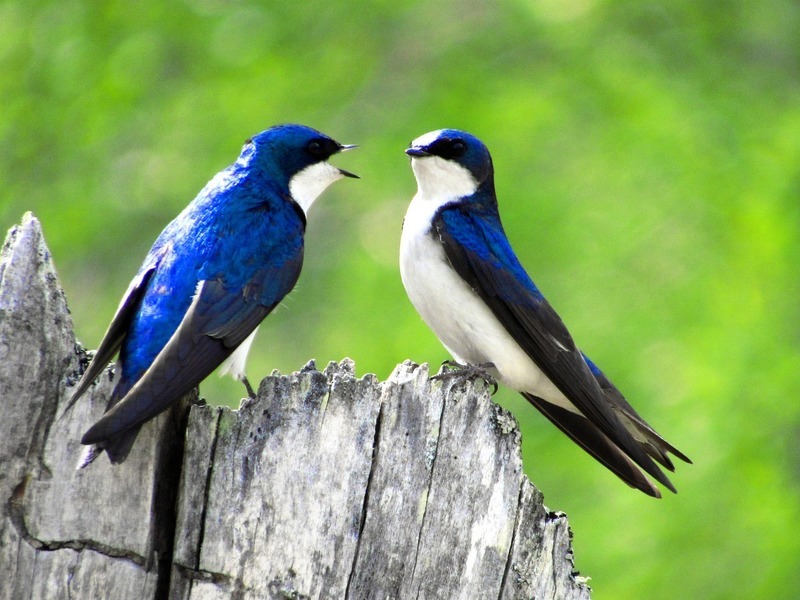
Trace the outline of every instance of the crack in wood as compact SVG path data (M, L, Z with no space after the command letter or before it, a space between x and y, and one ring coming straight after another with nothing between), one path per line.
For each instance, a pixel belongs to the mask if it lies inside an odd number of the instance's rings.
M90 550L111 558L126 560L141 567L145 567L146 561L144 557L135 553L113 547L95 540L87 539L74 539L58 541L47 541L38 539L30 534L25 522L24 512L25 508L25 490L32 476L27 476L17 485L8 501L7 515L20 539L37 551L50 552L67 549L79 552Z
M345 592L344 597L349 599L351 586L356 572L356 567L359 557L361 547L361 543L368 514L368 510L373 481L373 477L375 473L380 449L381 436L380 434L383 415L383 404L381 404L376 420L373 441L373 448L369 474L367 479L367 483L362 505L361 514L358 531L358 536Z
M206 517L209 500L209 496L212 477L215 461L220 428L220 411L216 408L215 430L211 440L210 458L206 474L201 513L199 521L199 531L195 553L195 562L194 569L199 572L200 570L200 560L202 547L205 539L206 521Z
M190 580L210 583L225 588L232 588L232 577L226 574L190 567L174 561L173 566L180 574L183 577Z
M431 442L430 454L430 467L428 475L426 490L426 500L424 508L415 551L414 555L415 559L413 567L411 571L411 580L415 580L417 566L424 532L426 527L431 488L436 467L436 461L438 457L439 445L441 437L441 430L444 419L447 406L447 397L443 397L441 411L438 417L438 423L437 434L435 438L435 443ZM428 385L427 390L432 392L434 386ZM440 386L436 393L443 394L443 390ZM416 593L419 594L419 588Z
M515 516L511 541L506 559L506 563L501 582L498 598L503 598L505 591L510 569L513 563L513 554L517 537L519 524L522 517L523 502L525 487L528 483L525 478L521 478L517 503L517 510Z

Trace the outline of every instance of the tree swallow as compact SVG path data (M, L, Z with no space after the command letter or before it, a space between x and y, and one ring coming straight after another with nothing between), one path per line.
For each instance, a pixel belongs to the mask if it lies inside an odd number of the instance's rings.
M128 289L94 357L72 395L67 410L83 394L119 350L118 379L105 414L85 434L80 442L92 446L80 466L86 466L104 449L113 464L124 461L143 423L159 414L199 384L224 361L223 370L244 382L250 395L254 394L243 372L246 356L259 324L294 287L302 267L306 215L314 200L333 182L343 177L358 177L327 162L332 155L350 148L315 130L301 125L278 125L247 140L237 161L214 177L158 237Z
M656 433L638 414L597 366L579 351L568 330L521 265L509 243L500 220L494 186L492 159L486 146L474 136L458 130L447 129L430 132L414 140L406 151L419 188L406 213L401 239L400 266L402 279L410 300L431 329L460 364L483 367L491 376L520 393L570 438L629 485L655 497L661 497L658 488L641 472L640 468L675 493L675 488L654 461L674 472L668 452L686 462L690 460Z

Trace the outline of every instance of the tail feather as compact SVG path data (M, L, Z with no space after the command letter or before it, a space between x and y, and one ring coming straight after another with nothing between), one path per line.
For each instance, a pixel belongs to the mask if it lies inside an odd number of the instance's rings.
M667 453L670 453L684 462L691 464L692 462L689 458L668 442L649 426L638 414L627 412L612 402L612 406L618 417L650 456L660 464L669 470L674 472L675 468L673 463Z
M595 377L611 407L627 429L641 445L650 457L669 470L674 472L674 466L668 455L670 453L684 462L691 464L691 460L662 437L651 427L647 423L627 401L619 390L606 376L599 367L584 354L584 359Z
M655 498L661 498L660 491L650 480L646 478L640 469L620 448L584 416L547 402L537 397L527 393L521 394L530 402L546 417L563 432L588 453L614 473L627 484ZM667 478L663 476L662 483L673 492L677 491Z
M80 470L88 466L105 450L109 460L113 464L119 464L125 461L139 433L141 426L137 426L109 440L89 445L83 453L76 469Z

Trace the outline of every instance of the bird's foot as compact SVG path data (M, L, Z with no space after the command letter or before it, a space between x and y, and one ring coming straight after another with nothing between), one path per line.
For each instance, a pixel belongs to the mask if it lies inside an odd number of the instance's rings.
M248 380L246 376L242 375L241 380L244 385L245 385L248 395L250 399L255 400L257 395Z
M438 380L453 379L457 378L465 380L471 380L477 378L481 378L485 380L487 384L493 387L491 394L494 395L498 389L498 384L495 377L489 371L489 369L495 369L494 363L490 362L478 364L463 364L453 360L447 360L442 363L442 368L441 372L431 377L430 380Z

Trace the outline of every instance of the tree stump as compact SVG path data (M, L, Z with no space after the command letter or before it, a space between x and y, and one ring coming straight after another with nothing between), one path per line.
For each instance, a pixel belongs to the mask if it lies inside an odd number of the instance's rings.
M377 598L589 598L589 589L574 571L569 529L565 515L548 511L522 469L516 420L491 401L485 382L430 381L427 366L404 361L384 383L370 375L356 379L352 360L331 363L321 373L312 362L291 375L272 374L261 382L256 400L245 399L238 410L207 406L191 396L143 427L128 460L114 467L103 457L78 472L81 433L102 414L113 384L113 367L106 370L91 391L63 416L64 406L89 358L75 340L71 318L37 219L29 214L10 231L0 255L0 390L5 416L0 422L0 599L45 598Z

